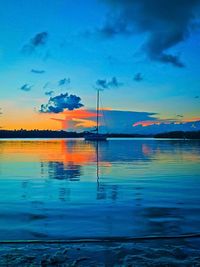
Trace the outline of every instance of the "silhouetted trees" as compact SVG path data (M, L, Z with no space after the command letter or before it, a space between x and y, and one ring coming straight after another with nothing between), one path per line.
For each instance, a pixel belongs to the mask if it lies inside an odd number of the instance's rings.
M31 130L26 130L22 129L20 130L0 130L0 138L80 138L84 137L87 132L79 132L81 133L73 132L62 131L42 130L37 130L39 129ZM178 131L174 132L171 132L161 133L154 135L131 134L121 133L113 133L107 134L107 137L120 138L146 137L163 138L171 138L192 139L200 139L200 131L191 131L189 132Z
M173 138L190 139L200 139L200 131L186 131L188 132L180 131L176 131L172 132L160 133L153 136L156 138Z
M83 137L83 133L72 132L60 131L42 130L26 130L22 129L20 130L0 130L0 138L69 138L76 137L74 138Z

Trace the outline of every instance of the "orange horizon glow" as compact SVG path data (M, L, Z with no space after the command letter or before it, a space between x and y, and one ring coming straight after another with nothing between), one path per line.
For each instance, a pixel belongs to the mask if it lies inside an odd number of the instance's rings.
M18 109L14 111L11 108L8 112L4 112L4 116L1 117L1 129L12 130L16 129L17 130L23 129L30 130L38 129L41 130L62 130L60 129L66 130L70 127L70 122L74 128L80 128L82 123L82 127L94 127L94 124L92 120L87 120L87 118L96 118L96 112L91 111L86 109L79 109L71 111L67 110L61 113L56 114L54 113L40 113L33 110L25 110L21 113ZM52 123L52 121L58 122L60 123ZM99 117L103 116L99 113Z
M195 118L191 118L183 119L182 121L183 123L192 122L200 121L200 117L193 117Z
M61 162L67 166L68 164L75 165L80 165L82 166L90 164L96 163L97 159L97 154L96 145L93 143L83 143L84 149L82 148L79 141L73 140L58 140L54 139L56 140L40 141L35 142L29 141L16 141L13 146L13 141L3 141L1 144L1 148L2 150L6 149L6 153L13 162L23 161L24 162L34 161L38 161L38 159L42 162ZM111 162L103 161L98 164L109 167L111 166ZM101 158L101 153L99 150L99 158Z
M40 113L32 109L28 109L24 108L23 110L16 109L16 107L12 105L13 106L9 106L9 109L4 111L0 118L0 125L1 129L14 130L14 129L18 130L22 129L31 130L37 129L42 130L80 130L81 128L86 129L92 128L96 126L96 111L83 108L70 111L66 110L61 113ZM134 127L141 125L141 126L146 127L153 125L168 124L172 123L177 124L184 124L184 123L200 121L200 117L194 116L190 116L186 117L179 119L170 120L163 118L155 120L145 121L139 121L131 125ZM100 111L107 110L116 110L111 108L107 107L105 108L101 108ZM98 117L102 117L101 111Z

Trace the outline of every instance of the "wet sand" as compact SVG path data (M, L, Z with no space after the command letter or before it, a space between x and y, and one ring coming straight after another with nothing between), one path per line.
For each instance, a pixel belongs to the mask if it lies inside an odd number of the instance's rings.
M30 244L2 245L0 249L0 266L7 266L34 267L43 266L41 267L50 266L61 266L59 267L69 266L135 266L133 267L154 266L164 267L171 266L182 266L180 267L189 266L200 266L200 239L191 239L189 240L185 239L183 240L173 240L147 241L131 243L123 243L80 244L57 245L55 244L47 245Z

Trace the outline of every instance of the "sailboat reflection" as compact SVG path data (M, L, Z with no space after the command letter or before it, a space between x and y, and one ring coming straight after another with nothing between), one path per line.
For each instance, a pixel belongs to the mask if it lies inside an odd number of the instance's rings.
M109 140L109 142L86 142L82 140L73 140L69 140L10 141L0 142L0 158L1 198L0 205L2 214L0 222L1 239L60 239L103 236L135 236L154 235L176 235L186 232L197 233L200 222L199 213L199 188L198 184L200 155L199 143L178 141L134 140ZM5 200L8 204L5 208Z
M100 142L96 141L96 167L97 167L96 169L97 183L99 187L99 178L100 180L99 171L99 143Z
M113 201L117 200L118 196L118 185L114 184L109 185L102 181L100 177L100 172L101 160L99 154L99 146L102 145L102 142L96 141L96 173L97 191L97 195L96 199L99 200L101 200L109 198L113 200Z

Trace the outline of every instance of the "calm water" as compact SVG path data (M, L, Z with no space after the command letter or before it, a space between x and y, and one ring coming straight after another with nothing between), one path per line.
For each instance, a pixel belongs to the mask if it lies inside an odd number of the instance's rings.
M44 239L77 237L122 236L167 235L200 232L200 141L135 139L133 140L110 140L106 142L100 142L98 146L94 143L86 142L81 140L0 140L0 239Z

